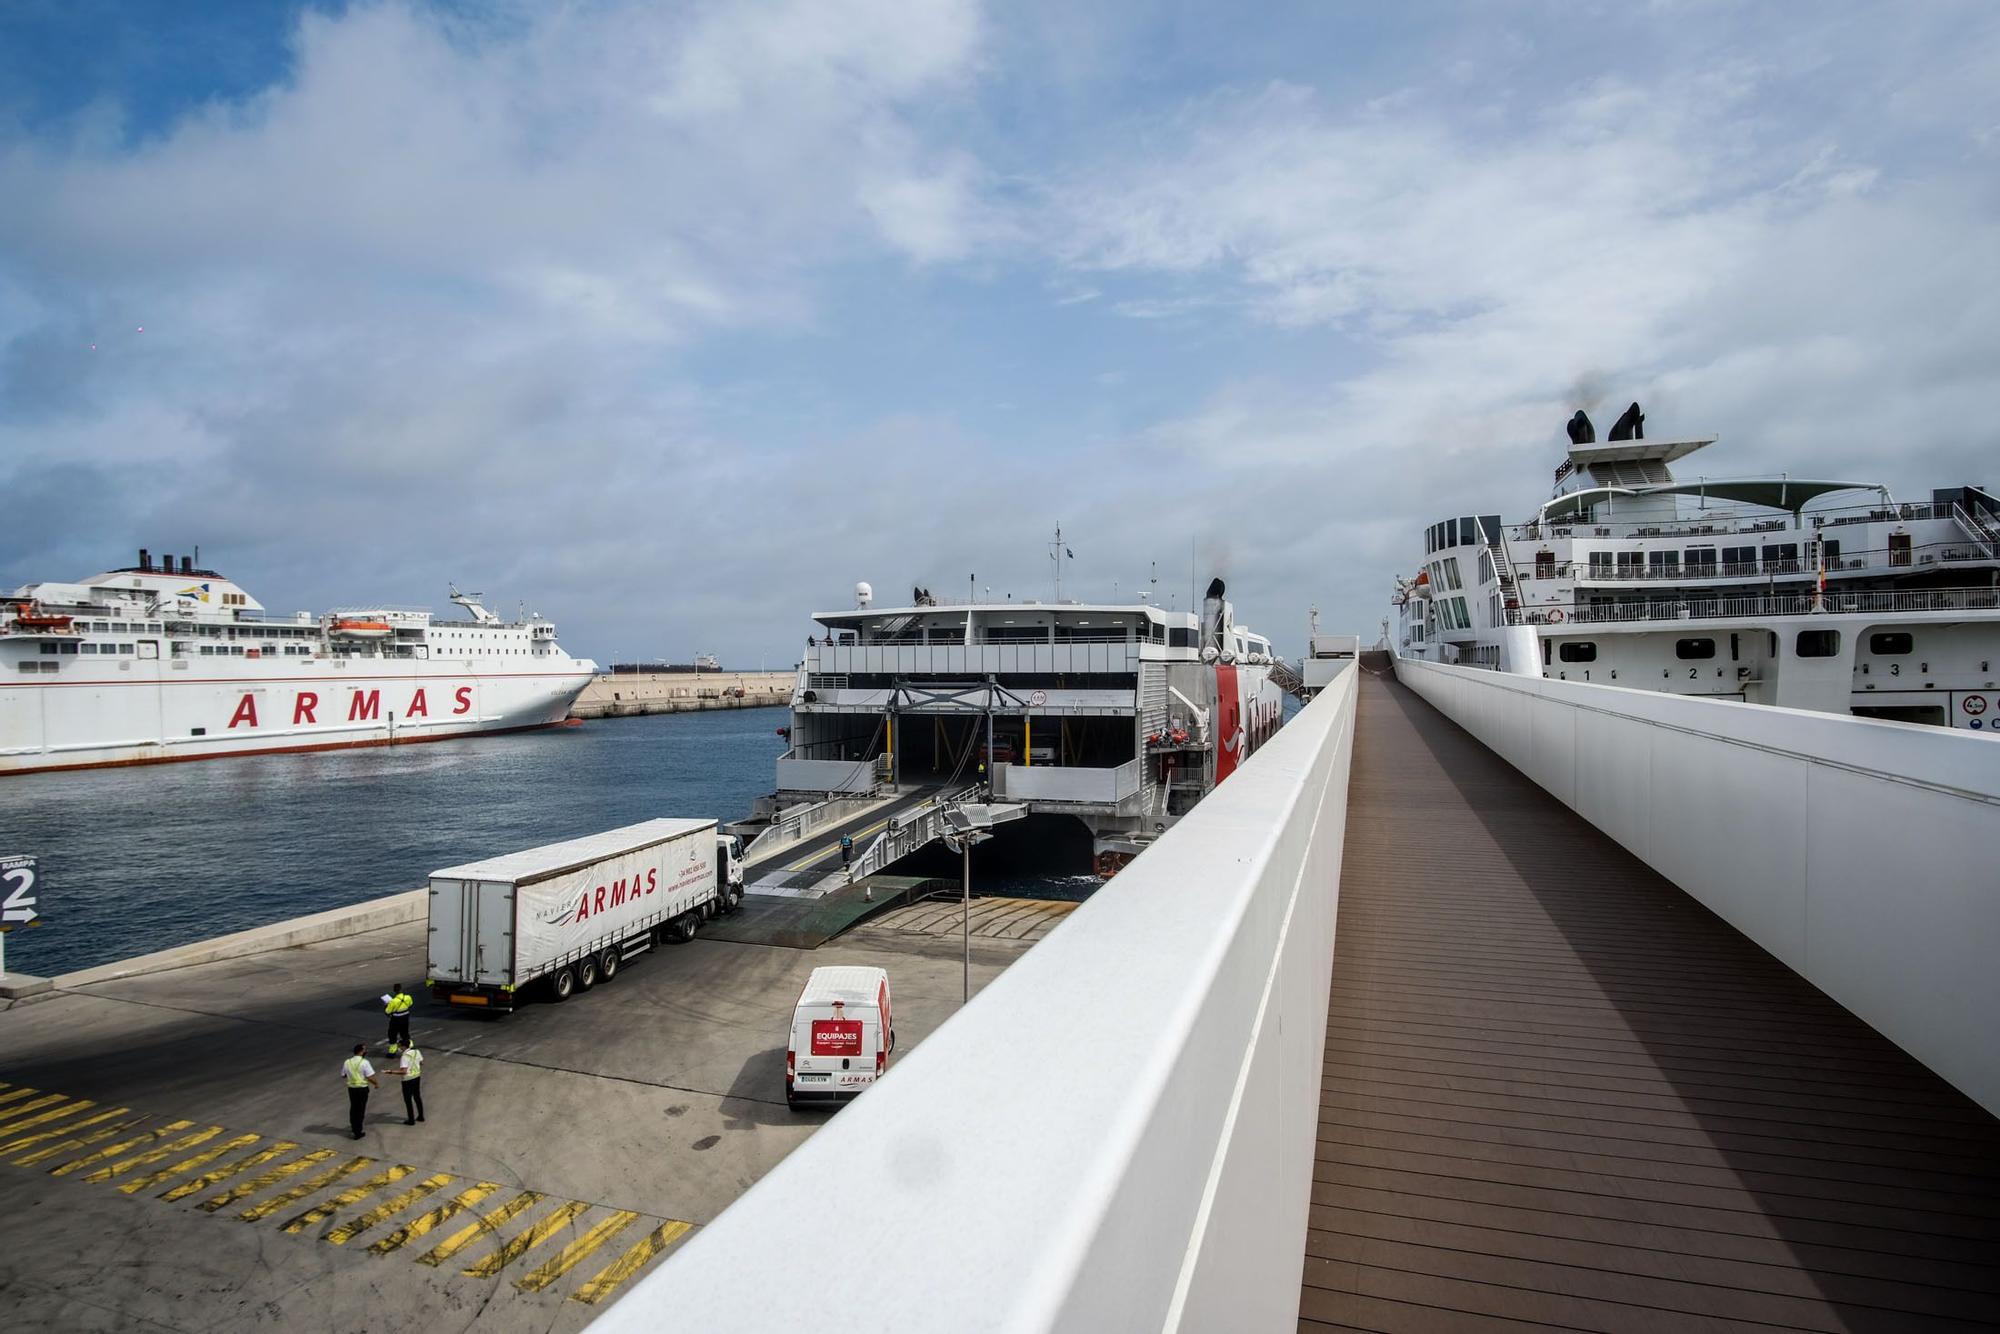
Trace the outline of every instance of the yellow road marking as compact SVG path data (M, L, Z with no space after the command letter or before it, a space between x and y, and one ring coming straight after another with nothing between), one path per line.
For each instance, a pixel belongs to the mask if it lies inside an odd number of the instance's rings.
M903 811L893 812L877 822L847 836L858 845L861 839L886 827L892 819L923 809L930 803L926 801ZM832 843L811 856L783 869L786 874L806 869L840 850L837 837Z
M308 1167L334 1157L337 1151L333 1149L322 1149L309 1152L291 1162L272 1169L248 1182L238 1184L222 1194L200 1203L201 1208L212 1212L255 1193Z
M37 1164L59 1153L96 1143L142 1124L150 1118L145 1115L140 1115L85 1134L61 1140L12 1159L15 1165L28 1166ZM53 1133L65 1135L80 1127L65 1126Z
M428 1233L439 1224L478 1203L501 1188L501 1183L481 1182L468 1188L446 1204L434 1208L369 1246L371 1254L383 1255L399 1248L410 1240Z
M588 1305L595 1305L689 1230L692 1225L684 1221L669 1220L635 1244L609 1266L586 1282L572 1295L572 1299Z
M167 1144L101 1168L85 1176L83 1180L88 1183L100 1183L135 1167L158 1161L174 1153L206 1141L221 1133L222 1127L213 1126L180 1138Z
M70 1135L84 1128L127 1113L131 1110L123 1107L99 1112L94 1116L29 1135L24 1135L0 1144L0 1154L6 1154L49 1139ZM28 1122L10 1128L6 1133L12 1133L26 1128ZM144 1118L136 1118L111 1129L119 1129L128 1124L134 1124ZM39 1121L58 1116L50 1113L50 1117L34 1118ZM66 1111L60 1116L67 1116L70 1111Z
M337 1245L341 1245L390 1217L420 1197L449 1183L455 1179L451 1174L436 1174L386 1201L373 1210L340 1226L326 1236L325 1240Z
M596 1224L552 1258L518 1281L515 1286L525 1291L540 1291L573 1268L600 1245L639 1217L638 1212L620 1211Z
M484 1232L492 1231L519 1213L546 1198L543 1194L527 1190L490 1215L484 1216L475 1215L475 1222L454 1234L428 1253L417 1258L417 1262L434 1266L450 1258Z
M298 1147L296 1142L276 1141L259 1151L193 1179L162 1194L160 1198L167 1201L176 1201L220 1182L250 1167L259 1165Z
M229 1151L256 1143L261 1139L260 1135L252 1133L238 1136L170 1166L121 1184L118 1188L122 1193L133 1194L211 1161Z
M470 1277L492 1277L508 1264L570 1224L575 1218L592 1207L590 1202L572 1200L507 1241L494 1252L461 1272Z
M34 1116L25 1117L6 1126L0 1133L11 1135L37 1125L66 1119L98 1104L88 1100L72 1102ZM88 1124L79 1121L76 1125ZM102 1116L91 1120L101 1120Z
M375 1159L358 1155L343 1163L335 1166L261 1203L242 1211L238 1216L243 1221L258 1221L281 1208L354 1172L371 1165Z
M18 1087L9 1092L0 1095L0 1104L10 1103L32 1095L37 1091L31 1087ZM9 1085L0 1084L0 1088L13 1087Z
M194 1121L180 1120L158 1127L144 1134L104 1148L51 1169L49 1175L62 1176L99 1161L112 1158L137 1144L159 1139L192 1126Z
M32 1101L0 1111L0 1122L10 1121L14 1118L44 1107L69 1101L65 1095L57 1094L47 1094Z
M327 1199L295 1218L281 1225L280 1230L294 1235L311 1225L328 1217L338 1210L359 1202L377 1190L413 1173L417 1169L404 1165L395 1165L371 1178Z

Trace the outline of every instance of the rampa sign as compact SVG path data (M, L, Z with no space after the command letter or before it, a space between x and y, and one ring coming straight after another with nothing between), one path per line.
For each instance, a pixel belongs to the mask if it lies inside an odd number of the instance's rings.
M38 860L31 856L0 856L0 932L34 924L40 920L37 904Z

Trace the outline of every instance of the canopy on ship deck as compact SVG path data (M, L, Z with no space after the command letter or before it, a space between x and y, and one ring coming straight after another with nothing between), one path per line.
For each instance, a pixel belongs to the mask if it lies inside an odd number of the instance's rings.
M1594 505L1628 497L1666 495L1690 495L1797 512L1820 496L1846 490L1872 490L1880 492L1886 504L1889 498L1886 486L1855 481L1776 478L1708 479L1640 487L1593 487L1561 495L1544 504L1540 516L1543 522L1554 522L1583 515Z

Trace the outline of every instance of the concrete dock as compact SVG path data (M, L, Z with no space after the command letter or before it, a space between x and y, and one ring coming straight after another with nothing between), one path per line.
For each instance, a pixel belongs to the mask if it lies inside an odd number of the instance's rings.
M595 677L572 706L571 717L590 718L742 708L774 707L788 705L796 679L794 672L606 673Z
M533 1004L502 1018L418 1006L412 1032L425 1055L425 1123L407 1127L392 1077L370 1098L365 1139L350 1139L339 1064L358 1040L385 1066L380 992L423 980L425 925L421 919L301 945L144 974L68 984L0 1013L0 1284L17 1328L204 1330L286 1327L429 1331L578 1329L838 1112L790 1112L783 1103L784 1040L792 1003L811 967L831 962L886 966L895 987L900 1055L921 1042L960 1006L960 954L954 919L922 904L874 920L815 952L702 939L635 958L613 981L563 1004ZM974 987L993 979L1072 905L1057 904L1036 924L1023 911L986 908L972 945Z

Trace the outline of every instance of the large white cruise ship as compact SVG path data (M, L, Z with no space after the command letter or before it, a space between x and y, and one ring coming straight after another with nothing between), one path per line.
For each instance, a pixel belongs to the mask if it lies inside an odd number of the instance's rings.
M427 611L378 608L273 616L236 583L188 558L154 560L142 549L138 564L73 583L44 582L21 587L0 605L0 774L391 744L547 726L561 721L596 669L592 662L572 658L557 644L555 626L537 616L505 623L470 595L451 594L470 620L438 622Z
M1877 482L1780 476L1677 479L1669 467L1715 442L1713 436L1648 440L1635 403L1600 444L1583 412L1571 419L1569 454L1556 469L1554 494L1526 522L1503 523L1498 515L1450 517L1428 527L1420 570L1396 590L1391 641L1397 654L1524 674L1992 732L2000 712L2000 499L1974 485L1936 491L1928 502L1898 502Z

